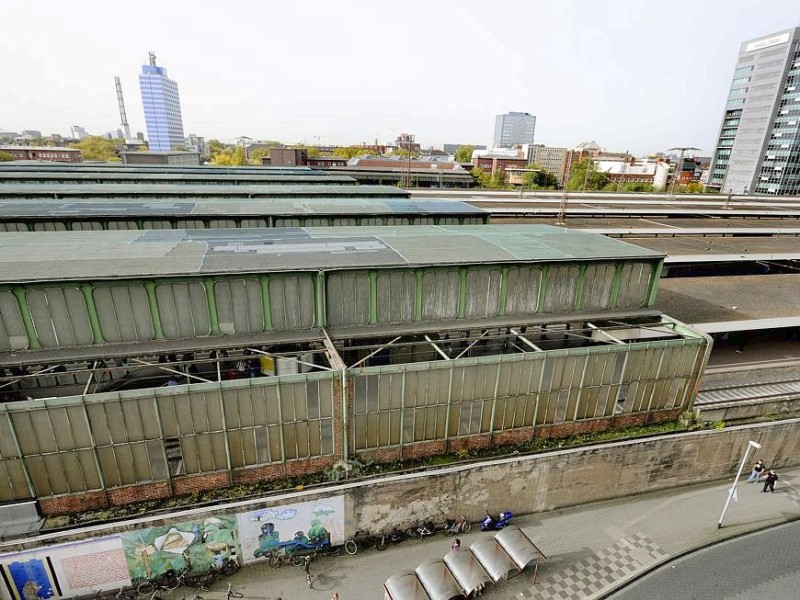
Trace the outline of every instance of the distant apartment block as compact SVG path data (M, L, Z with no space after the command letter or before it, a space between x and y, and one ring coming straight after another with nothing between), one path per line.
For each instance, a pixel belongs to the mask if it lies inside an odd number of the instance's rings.
M558 178L560 184L564 185L566 174L568 148L552 147L541 145L534 145L530 147L529 160L530 163L535 163Z
M167 70L162 67L156 66L155 55L150 52L150 65L143 65L139 80L149 145L150 150L156 152L168 152L175 148L184 146L185 142L180 103L177 83L167 76Z
M89 135L85 128L81 126L77 125L73 125L70 129L70 138L80 140L86 139Z
M210 155L204 137L189 133L185 141L185 151L196 152L202 157L206 157Z
M508 168L524 169L529 163L525 150L494 149L485 151L474 151L472 162L473 166L480 169L485 172L493 175L498 171L504 171Z
M800 28L795 27L741 43L723 113L720 129L712 161L709 186L725 192L782 195L800 194L800 145L797 140L800 133Z
M77 163L82 162L82 155L80 150L72 148L41 146L42 147L26 146L0 146L0 151L12 155L15 160L40 161L47 162L62 162Z
M123 164L134 165L200 165L200 156L198 152L184 151L158 152L147 151L130 151L121 153Z
M534 137L536 120L536 116L523 112L510 112L505 114L497 115L495 123L494 139L493 143L495 147L505 148L509 148L515 145L530 144L534 144Z

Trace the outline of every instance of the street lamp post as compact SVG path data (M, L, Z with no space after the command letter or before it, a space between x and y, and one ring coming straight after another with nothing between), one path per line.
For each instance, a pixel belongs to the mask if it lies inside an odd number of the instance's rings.
M723 510L718 522L718 528L721 528L724 517L731 500L736 495L736 486L746 463L751 448L756 449L762 448L760 444L751 440L746 448L741 462L732 486L729 490L728 497L723 508Z

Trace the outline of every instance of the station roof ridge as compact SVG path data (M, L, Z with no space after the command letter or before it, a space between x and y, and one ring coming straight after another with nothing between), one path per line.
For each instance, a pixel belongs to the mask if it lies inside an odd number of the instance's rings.
M248 199L222 198L187 198L112 200L77 198L46 198L26 199L0 198L0 218L30 217L43 218L69 217L87 219L98 217L150 216L154 218L164 218L187 215L239 216L244 215L326 215L415 214L455 214L486 215L488 211L460 201L398 197L365 199L356 197L312 198L256 198Z
M289 195L300 196L306 194L333 196L340 195L348 195L357 196L382 194L388 197L409 196L408 192L395 186L377 185L339 185L332 181L330 185L310 184L306 185L300 184L229 185L183 184L179 185L154 183L148 185L111 183L91 184L61 184L43 183L3 184L0 190L0 197L9 198L41 195L51 197L76 195L91 196L133 196L142 197L165 196L203 196L207 197L233 195L244 196L272 196Z
M393 227L315 227L307 228L95 231L88 235L81 231L49 232L16 232L0 234L0 283L181 277L198 275L382 269L492 264L625 260L659 261L665 254L589 232L569 230L547 225L483 225L439 226L428 225Z

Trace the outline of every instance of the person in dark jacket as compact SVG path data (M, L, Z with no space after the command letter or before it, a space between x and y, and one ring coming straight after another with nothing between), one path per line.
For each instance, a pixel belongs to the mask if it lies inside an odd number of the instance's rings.
M769 470L767 474L762 492L763 493L767 492L768 489L774 493L774 487L775 483L778 479L778 476L774 470Z

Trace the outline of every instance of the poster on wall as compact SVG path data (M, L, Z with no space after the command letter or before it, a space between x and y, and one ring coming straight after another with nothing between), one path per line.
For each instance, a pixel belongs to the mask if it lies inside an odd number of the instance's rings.
M197 519L158 527L130 531L120 535L131 579L135 585L142 580L165 572L171 569L180 572L187 568L194 572L204 572L228 560L237 561L241 553L236 516L226 516L198 517Z
M53 571L50 559L31 558L27 560L20 560L2 564L2 575L6 588L14 600L32 600L45 599L62 595Z
M131 584L121 540L117 536L112 536L41 548L14 554L0 556L0 572L3 584L0 588L0 599L21 600L33 600L60 597L73 597L92 593L102 590L115 590Z
M289 554L303 552L329 544L335 545L344 543L344 496L338 496L317 501L293 503L238 514L238 523L244 562L251 562L264 559L274 552Z

